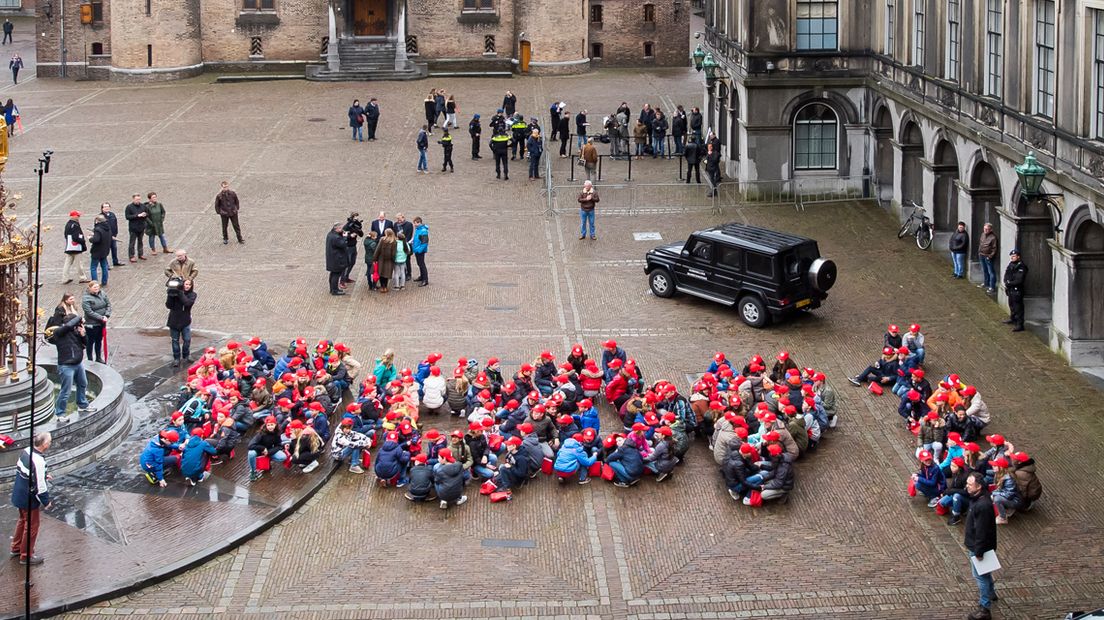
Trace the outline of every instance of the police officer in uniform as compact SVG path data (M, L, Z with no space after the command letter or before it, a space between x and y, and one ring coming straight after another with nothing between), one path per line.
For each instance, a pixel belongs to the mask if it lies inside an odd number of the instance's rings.
M510 127L512 134L511 160L517 159L520 147L520 158L525 159L525 144L527 139L530 134L528 125L524 120L521 114L516 114Z
M471 156L472 160L476 160L481 159L480 153L480 141L482 128L480 120L480 116L477 112L473 117L469 124L469 134L472 140L471 151Z
M442 172L446 172L446 167L450 172L454 172L454 168L452 160L453 144L452 137L447 129L444 128L442 138L437 142L443 147L443 155L444 161L442 167Z
M494 131L494 134L490 142L490 148L494 156L496 174L496 178L503 178L508 181L508 153L510 138L505 131L505 127L497 126Z
M1027 266L1022 262L1018 248L1010 250L1010 260L1004 273L1003 280L1008 300L1010 315L1009 319L1003 321L1003 323L1012 325L1012 331L1017 332L1024 330L1024 288L1028 271Z

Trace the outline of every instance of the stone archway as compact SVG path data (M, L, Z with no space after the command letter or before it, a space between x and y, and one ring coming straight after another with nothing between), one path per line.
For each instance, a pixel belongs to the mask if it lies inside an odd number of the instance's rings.
M1073 276L1071 280L1069 305L1070 311L1070 338L1076 340L1089 340L1104 341L1104 296L1099 293L1104 290L1104 226L1086 217L1079 223L1071 236L1072 242L1069 250L1075 255ZM1104 347L1095 364L1081 363L1077 365L1104 365Z
M1016 197L1016 208L1013 214L1016 224L1016 241L1021 253L1021 258L1029 268L1028 276L1025 287L1025 313L1028 319L1043 320L1050 320L1053 314L1054 281L1053 264L1053 254L1050 242L1055 239L1054 224L1049 207L1042 201L1028 201L1022 195L1017 184L1012 195Z
M956 185L959 175L958 160L953 145L948 140L941 140L935 149L932 169L934 174L934 203L932 207L932 218L937 231L948 232L953 230L959 218L958 211L958 191ZM980 230L976 231L971 230L971 235L980 234Z
M923 198L923 166L921 162L923 158L924 150L923 138L919 125L909 119L902 128L899 142L902 152L902 173L901 183L902 205L907 206L913 204L927 207L931 213L931 205L924 205Z
M877 196L880 201L889 202L893 199L894 173L894 158L892 142L893 135L892 120L888 107L882 105L874 116L873 131L875 138L874 173L877 185Z

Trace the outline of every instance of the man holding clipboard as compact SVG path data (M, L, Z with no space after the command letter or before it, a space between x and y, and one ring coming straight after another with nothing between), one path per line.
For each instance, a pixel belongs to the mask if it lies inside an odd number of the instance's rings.
M964 544L970 553L971 572L977 583L979 591L979 607L967 617L972 620L989 620L991 616L990 607L997 598L992 573L1001 567L996 557L996 517L986 483L981 473L973 472L967 477L966 490L970 498L970 506L966 517Z

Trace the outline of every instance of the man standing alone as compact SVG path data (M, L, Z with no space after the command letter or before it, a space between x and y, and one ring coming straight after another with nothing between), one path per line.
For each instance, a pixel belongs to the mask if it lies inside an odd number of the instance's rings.
M1012 325L1012 331L1017 332L1024 330L1024 287L1028 271L1027 266L1022 262L1018 248L1010 250L1010 261L1004 273L1003 280L1008 300L1010 315L1009 319L1004 320L1003 323Z
M39 432L34 437L32 446L25 449L21 455L16 467L16 478L13 486L11 499L12 503L19 511L19 516L11 543L10 551L12 556L18 556L21 564L39 565L44 562L43 558L33 555L39 529L39 514L41 508L46 508L50 505L49 486L50 476L48 476L44 454L50 447L53 438L49 432Z
M580 206L580 219L581 223L580 232L580 239L585 239L587 230L587 225L589 221L590 236L592 240L596 239L595 230L595 209L596 203L600 200L598 195L594 190L592 181L588 180L584 182L583 189L578 198Z
M223 244L228 244L228 224L232 224L238 243L244 244L244 240L241 233L238 216L239 214L239 200L235 192L230 189L228 181L222 181L220 192L216 195L215 204L215 211L221 217Z
M12 33L13 35L14 26L9 19L5 19L3 26L3 34L4 34L2 43L5 44L9 43L13 43Z
M983 284L977 285L986 289L986 292L992 294L996 286L995 263L997 252L998 239L993 230L991 223L985 223L983 227L983 231L979 241L979 248L978 252L983 271Z
M971 572L977 583L979 591L979 601L977 609L967 617L971 620L988 620L991 616L990 607L996 596L992 573L979 574L972 561L982 559L986 552L996 550L997 543L996 534L996 519L987 484L981 472L971 472L967 478L966 489L970 502L965 524L964 544L971 557Z
M340 280L347 266L348 256L345 235L342 230L343 222L335 222L331 230L326 236L326 268L329 273L329 282L330 294L336 296L345 294L340 287Z
M71 270L75 263L80 283L88 282L84 272L83 261L79 258L87 249L87 243L79 220L81 213L74 210L69 213L69 219L64 228L65 250L64 248L65 258L62 271L62 284L72 283Z

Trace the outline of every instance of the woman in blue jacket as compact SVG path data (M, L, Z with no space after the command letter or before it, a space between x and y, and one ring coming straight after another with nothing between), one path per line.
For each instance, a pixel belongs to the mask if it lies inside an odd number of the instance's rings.
M578 485L590 483L588 476L589 468L597 458L588 454L582 443L584 436L580 433L576 433L568 438L563 444L557 454L554 464L554 470L560 475L556 478L561 482L574 473L578 472Z
M643 460L637 446L622 437L616 439L617 447L615 451L607 457L606 462L613 470L615 474L614 485L623 488L635 485L643 474L644 468Z
M202 431L198 428L192 431L192 435L184 445L180 463L181 472L191 486L203 481L208 477L210 473L206 470L208 459L216 454L216 449L202 437Z
M425 262L425 256L428 251L429 237L429 227L423 221L421 217L415 217L413 221L415 228L411 242L411 248L417 263L419 270L419 274L415 281L419 282L419 286L428 286L428 273Z

